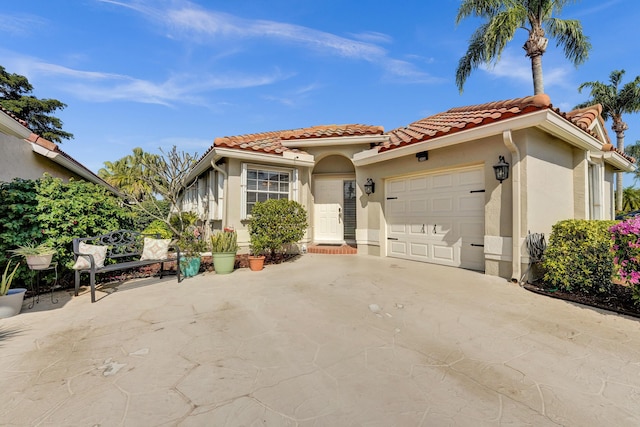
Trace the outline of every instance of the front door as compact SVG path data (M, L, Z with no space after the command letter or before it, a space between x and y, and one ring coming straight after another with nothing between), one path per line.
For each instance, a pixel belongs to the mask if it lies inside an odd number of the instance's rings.
M355 209L351 209L351 204L355 205L355 191L354 181L341 178L316 178L314 181L314 243L337 244L341 244L345 242L345 237L353 238L349 234L355 234Z

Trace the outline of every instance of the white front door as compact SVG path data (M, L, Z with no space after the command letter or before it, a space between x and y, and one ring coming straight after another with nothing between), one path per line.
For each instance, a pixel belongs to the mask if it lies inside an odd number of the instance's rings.
M343 179L329 178L316 178L314 181L314 241L317 243L340 243L344 242L343 203Z

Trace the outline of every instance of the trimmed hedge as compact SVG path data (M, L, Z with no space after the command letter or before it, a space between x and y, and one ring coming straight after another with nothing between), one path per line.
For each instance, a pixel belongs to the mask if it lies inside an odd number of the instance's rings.
M543 265L545 272L544 281L547 286L556 287L564 291L585 294L606 294L611 290L614 267L610 227L617 223L617 221L594 220L567 220L559 222L553 226Z

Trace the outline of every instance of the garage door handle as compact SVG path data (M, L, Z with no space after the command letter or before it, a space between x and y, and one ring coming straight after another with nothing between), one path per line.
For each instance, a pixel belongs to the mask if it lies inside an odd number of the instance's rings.
M393 240L397 241L399 239L397 238L388 237L387 240Z
M484 189L480 190L471 190L470 193L481 193L487 191Z
M484 247L484 244L473 244L472 242L471 246L478 247Z
M399 198L397 197L388 197L385 199L390 200L396 200Z

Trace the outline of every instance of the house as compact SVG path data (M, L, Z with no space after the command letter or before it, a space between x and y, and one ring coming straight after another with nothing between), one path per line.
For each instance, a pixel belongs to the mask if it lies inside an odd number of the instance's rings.
M358 253L384 257L394 257L477 270L510 279L519 279L529 262L524 242L528 232L550 234L552 225L563 219L610 219L614 217L613 189L614 171L634 171L634 159L615 149L609 140L599 106L564 113L553 107L547 94L451 109L386 133L380 126L356 125L334 125L216 138L212 146L199 160L190 174L184 209L197 212L208 230L218 230L228 226L238 230L240 244L248 243L247 221L255 202L273 198L291 198L305 206L309 214L309 226L303 245L355 243ZM508 178L497 180L496 171L502 165L508 173Z
M80 179L104 186L116 194L115 189L59 148L57 145L31 132L24 121L17 118L10 112L0 107L0 182L11 182L14 178L33 179L38 179L45 173L66 180L70 178Z

